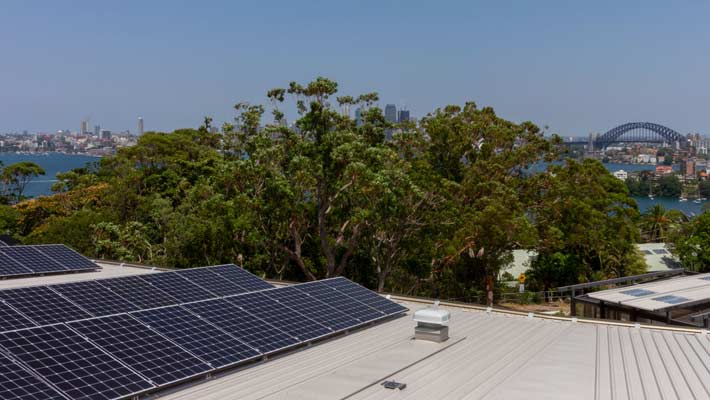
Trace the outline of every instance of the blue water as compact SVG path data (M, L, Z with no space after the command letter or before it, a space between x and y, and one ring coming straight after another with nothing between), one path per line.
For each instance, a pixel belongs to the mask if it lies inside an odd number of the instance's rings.
M29 161L34 162L41 166L46 171L45 175L36 178L28 184L25 191L25 196L32 197L51 194L51 185L56 182L56 174L59 172L65 172L75 168L83 167L88 163L97 162L99 158L90 156L80 155L71 155L58 153L40 154L18 154L14 153L0 152L0 160L5 166L22 161Z

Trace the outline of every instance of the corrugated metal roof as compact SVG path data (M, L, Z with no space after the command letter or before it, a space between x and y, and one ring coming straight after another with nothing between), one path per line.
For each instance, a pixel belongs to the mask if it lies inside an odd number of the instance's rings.
M698 302L706 299L710 302L710 274L700 274L680 277L654 282L589 293L588 296L595 299L649 311L660 311L668 308L675 307L688 303Z
M575 322L565 318L549 319L451 308L450 340L441 344L411 340L415 323L407 316L262 363L207 381L160 394L161 398L174 400L279 399L299 400L340 399L376 400L385 399L448 399L452 400L475 399L700 399L710 398L710 341L705 334L687 331L602 323ZM386 389L379 384L385 380L395 380L408 385L403 391ZM412 311L425 306L421 304L407 303Z

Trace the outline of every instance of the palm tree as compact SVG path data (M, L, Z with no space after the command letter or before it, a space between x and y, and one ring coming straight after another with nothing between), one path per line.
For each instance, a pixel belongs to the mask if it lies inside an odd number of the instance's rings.
M669 233L679 228L680 224L688 220L685 214L678 210L667 210L662 204L656 204L647 210L641 217L639 225L642 237L648 242L661 242L666 241Z

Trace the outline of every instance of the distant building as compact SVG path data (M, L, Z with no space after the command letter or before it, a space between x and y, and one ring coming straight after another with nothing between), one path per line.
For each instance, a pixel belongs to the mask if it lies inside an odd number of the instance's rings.
M392 123L396 123L397 121L397 110L395 105L393 104L386 104L384 112L384 116L386 121Z
M624 181L628 178L628 174L626 171L622 170L619 170L612 173L617 178L623 181Z
M408 122L410 119L410 114L409 110L400 110L398 114L398 121L399 123Z
M144 132L144 124L143 119L144 118L140 117L138 119L138 136L142 136Z
M111 131L109 130L102 130L101 129L99 138L103 140L110 140L111 138Z
M689 176L694 177L696 174L695 168L695 164L694 160L690 159L682 159L679 164L680 164L680 173L685 176Z
M88 121L84 120L82 120L81 123L80 134L84 135L88 133Z
M673 171L672 166L662 165L657 165L655 169L656 176L657 175L667 175L672 173Z
M356 107L355 114L354 112L356 126L361 126L362 124L362 109L358 107L357 109Z
M94 134L96 137L100 137L101 135L101 129L99 125L95 125L94 128Z

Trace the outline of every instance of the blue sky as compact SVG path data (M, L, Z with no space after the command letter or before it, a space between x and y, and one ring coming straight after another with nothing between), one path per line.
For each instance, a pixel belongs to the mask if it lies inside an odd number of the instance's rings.
M137 116L143 116L147 130L168 130L199 125L204 115L212 115L218 123L233 119L232 105L239 101L266 103L265 92L294 80L304 82L320 75L339 81L342 95L378 91L383 104L406 105L417 118L440 106L471 101L494 107L500 116L516 121L529 120L567 136L607 130L623 122L642 120L661 123L679 131L710 133L710 2L612 1L575 2L571 1L243 1L4 1L0 13L0 131L78 129L83 117L112 130L135 129Z

